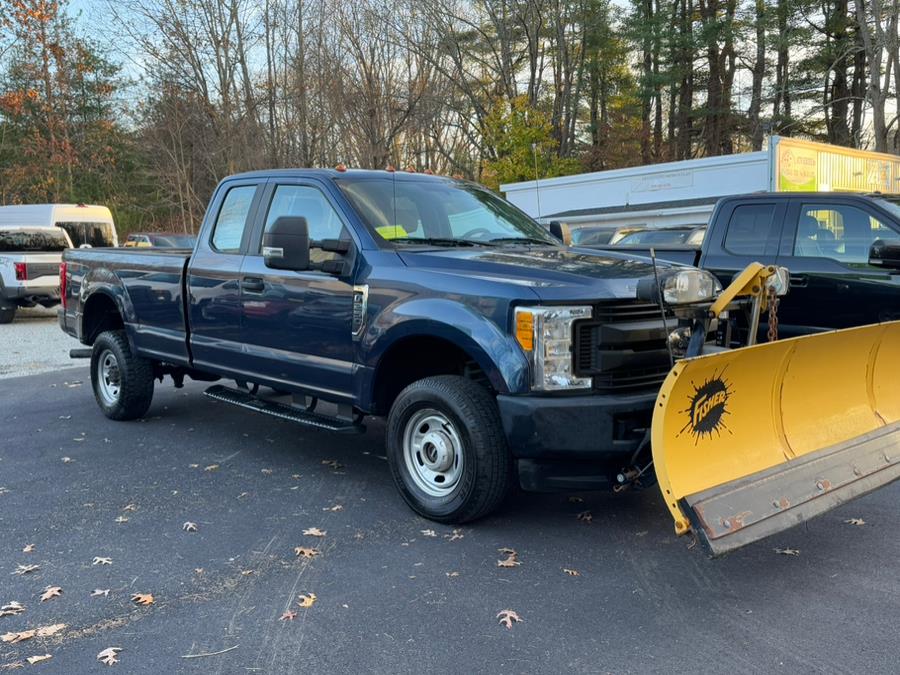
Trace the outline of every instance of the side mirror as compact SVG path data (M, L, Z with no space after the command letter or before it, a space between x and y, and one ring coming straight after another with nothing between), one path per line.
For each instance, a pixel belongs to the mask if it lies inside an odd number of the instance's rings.
M262 249L265 265L270 268L296 271L309 269L310 263L310 246L307 220L303 217L287 216L280 216L263 235Z
M550 221L549 226L549 233L566 245L571 245L571 231L568 225L561 223L558 221Z
M900 240L884 240L878 239L873 242L869 251L869 265L878 266L896 270L900 270Z

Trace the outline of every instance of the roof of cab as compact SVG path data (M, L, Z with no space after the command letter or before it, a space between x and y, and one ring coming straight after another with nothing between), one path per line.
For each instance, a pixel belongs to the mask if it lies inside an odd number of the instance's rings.
M446 176L409 171L402 169L391 171L386 170L352 169L339 170L332 168L285 168L283 169L271 169L246 172L229 176L226 180L254 178L289 177L300 178L304 177L326 179L332 179L349 176L365 178L373 178L391 176L400 179L418 178L424 180L459 180Z

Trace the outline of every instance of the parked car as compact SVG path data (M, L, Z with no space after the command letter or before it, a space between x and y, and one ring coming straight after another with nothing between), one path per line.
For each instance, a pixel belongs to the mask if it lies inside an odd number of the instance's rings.
M877 242L900 240L900 196L839 193L755 193L749 195L726 197L718 201L701 247L686 244L654 247L659 259L700 267L714 273L724 285L749 263L754 261L786 267L790 270L791 291L780 304L778 312L780 336L792 336L900 319L900 275L890 260L871 260L872 245ZM642 247L629 247L629 254L650 255L645 243Z
M145 248L147 247L166 248L193 249L196 239L193 235L189 235L177 233L132 233L127 236L124 246L128 248Z
M641 246L651 245L656 246L688 245L697 246L701 244L706 230L705 226L698 227L667 227L661 228L657 227L637 228L629 232L619 233L611 239L610 244L620 247Z
M63 251L73 245L65 231L55 227L15 227L5 226L0 228L0 324L12 323L19 307L32 307L39 305L50 308L59 303L59 270Z
M0 229L7 227L58 227L66 231L74 247L105 247L118 246L118 238L113 218L109 209L104 206L77 204L34 204L30 205L12 205L0 207Z
M614 482L621 469L645 451L655 397L671 366L667 340L675 321L664 322L660 306L638 296L638 288L658 275L685 274L695 280L672 291L706 297L718 287L711 275L633 256L565 247L536 222L489 191L467 182L434 176L376 171L286 170L244 174L223 180L214 194L192 253L147 248L66 251L61 272L63 329L90 347L92 384L99 407L111 419L135 419L148 412L156 378L235 379L238 387L211 386L206 393L218 400L324 430L359 432L365 416L387 416L387 460L399 491L415 511L441 522L464 522L495 509L516 478L525 489L594 488Z

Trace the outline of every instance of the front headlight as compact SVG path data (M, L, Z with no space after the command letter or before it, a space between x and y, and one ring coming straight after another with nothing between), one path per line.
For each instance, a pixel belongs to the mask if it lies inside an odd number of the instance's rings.
M515 310L515 335L517 341L531 361L533 378L532 389L543 391L553 391L589 388L591 384L591 378L576 377L573 371L573 356L572 352L573 336L572 325L577 320L591 317L592 309L588 306L566 306L564 307L520 307Z
M721 284L714 275L704 270L689 268L684 269L668 269L660 272L659 279L663 301L666 305L681 305L708 302L714 301L722 289ZM638 299L658 304L660 292L656 285L656 280L652 277L639 281L637 295Z

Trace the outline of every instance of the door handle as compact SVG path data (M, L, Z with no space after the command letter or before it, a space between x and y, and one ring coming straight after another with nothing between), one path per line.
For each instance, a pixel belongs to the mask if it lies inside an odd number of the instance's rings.
M789 279L790 286L797 287L806 287L808 284L808 276L805 274L790 274Z
M263 279L255 277L244 277L241 283L241 289L246 292L259 293L263 291L265 287Z

